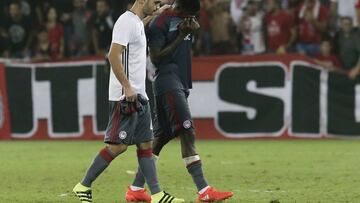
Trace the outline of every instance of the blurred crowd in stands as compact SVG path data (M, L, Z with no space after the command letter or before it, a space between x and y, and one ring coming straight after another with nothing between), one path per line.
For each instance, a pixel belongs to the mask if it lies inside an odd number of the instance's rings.
M36 60L56 60L64 58L71 58L97 54L105 54L107 51L111 42L112 32L112 28L119 15L127 9L128 3L126 0L113 0L111 1L103 0L13 0L0 0L0 56L8 58L30 58Z
M358 28L360 20L360 0L201 0L202 8L199 14L199 20L201 27L194 44L194 55L211 55L234 54L251 55L268 53L273 54L298 53L307 55L313 58L314 62L330 70L342 69L350 71L350 76L354 77L360 73L360 32ZM113 26L119 15L132 6L133 0L0 0L0 57L7 58L18 58L36 61L55 60L93 55L105 55L110 46ZM175 0L163 0L164 4L171 4Z

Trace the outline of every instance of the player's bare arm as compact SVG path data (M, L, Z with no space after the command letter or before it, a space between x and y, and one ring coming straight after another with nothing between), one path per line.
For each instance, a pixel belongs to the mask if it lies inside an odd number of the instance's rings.
M183 41L185 36L192 34L200 28L199 24L195 18L191 17L192 18L185 18L179 25L179 34L175 40L169 45L161 49L157 47L150 47L150 54L151 60L155 63L156 63L162 60L177 48L178 45Z
M124 71L124 67L122 63L122 58L121 56L126 47L123 46L112 42L108 56L109 61L111 65L113 71L116 77L119 81L123 87L124 89L125 96L127 101L133 102L137 99L137 95L135 91L130 84L130 83L126 76Z
M161 14L161 13L167 9L171 8L171 5L166 4L160 7L160 5L161 1L155 1L155 4L159 5L157 7L157 8L152 15L149 15L142 19L142 21L145 27L157 16Z

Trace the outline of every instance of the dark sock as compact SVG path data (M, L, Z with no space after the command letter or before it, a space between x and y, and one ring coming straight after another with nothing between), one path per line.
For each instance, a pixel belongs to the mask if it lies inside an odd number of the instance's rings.
M107 168L110 163L116 156L117 155L112 154L106 147L99 152L88 169L86 174L83 180L81 181L82 185L86 186L87 187L91 187L92 182Z
M152 149L147 149L149 150L138 150L137 153L139 166L141 173L145 178L146 182L148 185L151 192L151 194L155 194L161 192L161 190L157 175L156 169L155 162L152 156ZM138 172L137 176L140 176L140 173Z
M187 169L188 171L191 175L193 179L194 183L195 183L198 190L199 191L204 188L208 186L208 184L204 177L202 169L202 164L200 160L197 160L187 165Z
M145 179L144 176L141 171L140 167L138 167L136 175L134 180L132 184L132 186L141 187L139 188L144 188L145 183Z
M141 171L140 167L138 167L136 175L134 180L132 186L141 187L139 188L144 188L145 183L145 179L144 176ZM156 165L156 162L158 158L157 156L153 154L152 157Z

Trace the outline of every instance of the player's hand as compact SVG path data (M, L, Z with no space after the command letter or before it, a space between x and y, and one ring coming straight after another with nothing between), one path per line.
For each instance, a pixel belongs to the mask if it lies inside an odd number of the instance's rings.
M354 68L351 70L350 70L349 74L349 78L352 79L354 79L359 75L360 69L356 67Z
M131 102L135 102L137 99L137 94L134 89L130 86L126 87L124 87L125 95L125 97L126 101Z
M190 24L190 22L188 18L185 18L179 25L178 27L181 34L187 35L187 34L191 33Z
M190 25L192 30L195 31L199 29L200 27L200 25L195 17L190 18L191 20Z
M185 18L179 25L179 29L181 33L185 35L194 33L196 30L200 28L200 26L196 19L194 18Z
M159 15L164 11L169 8L171 8L171 5L166 4L161 7L156 9L156 11L152 14L155 15Z

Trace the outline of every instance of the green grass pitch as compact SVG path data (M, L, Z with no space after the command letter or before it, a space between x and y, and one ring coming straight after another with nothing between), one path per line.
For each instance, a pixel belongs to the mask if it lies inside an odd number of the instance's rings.
M221 190L231 190L236 194L226 203L308 203L337 203L346 202L355 203L360 202L360 141L351 140L307 140L285 141L197 141L197 147L203 161L205 174L210 184ZM81 179L96 153L103 145L101 141L32 141L24 142L16 141L14 142L0 142L0 203L47 203L64 202L75 203L79 201L71 194L72 187ZM94 203L112 203L124 202L124 194L127 187L132 181L137 164L135 154L135 148L131 147L126 153L117 158L107 170L93 184ZM196 195L195 187L183 164L178 141L174 141L164 148L157 166L161 184L165 190L180 197L184 197L189 202L195 202Z

